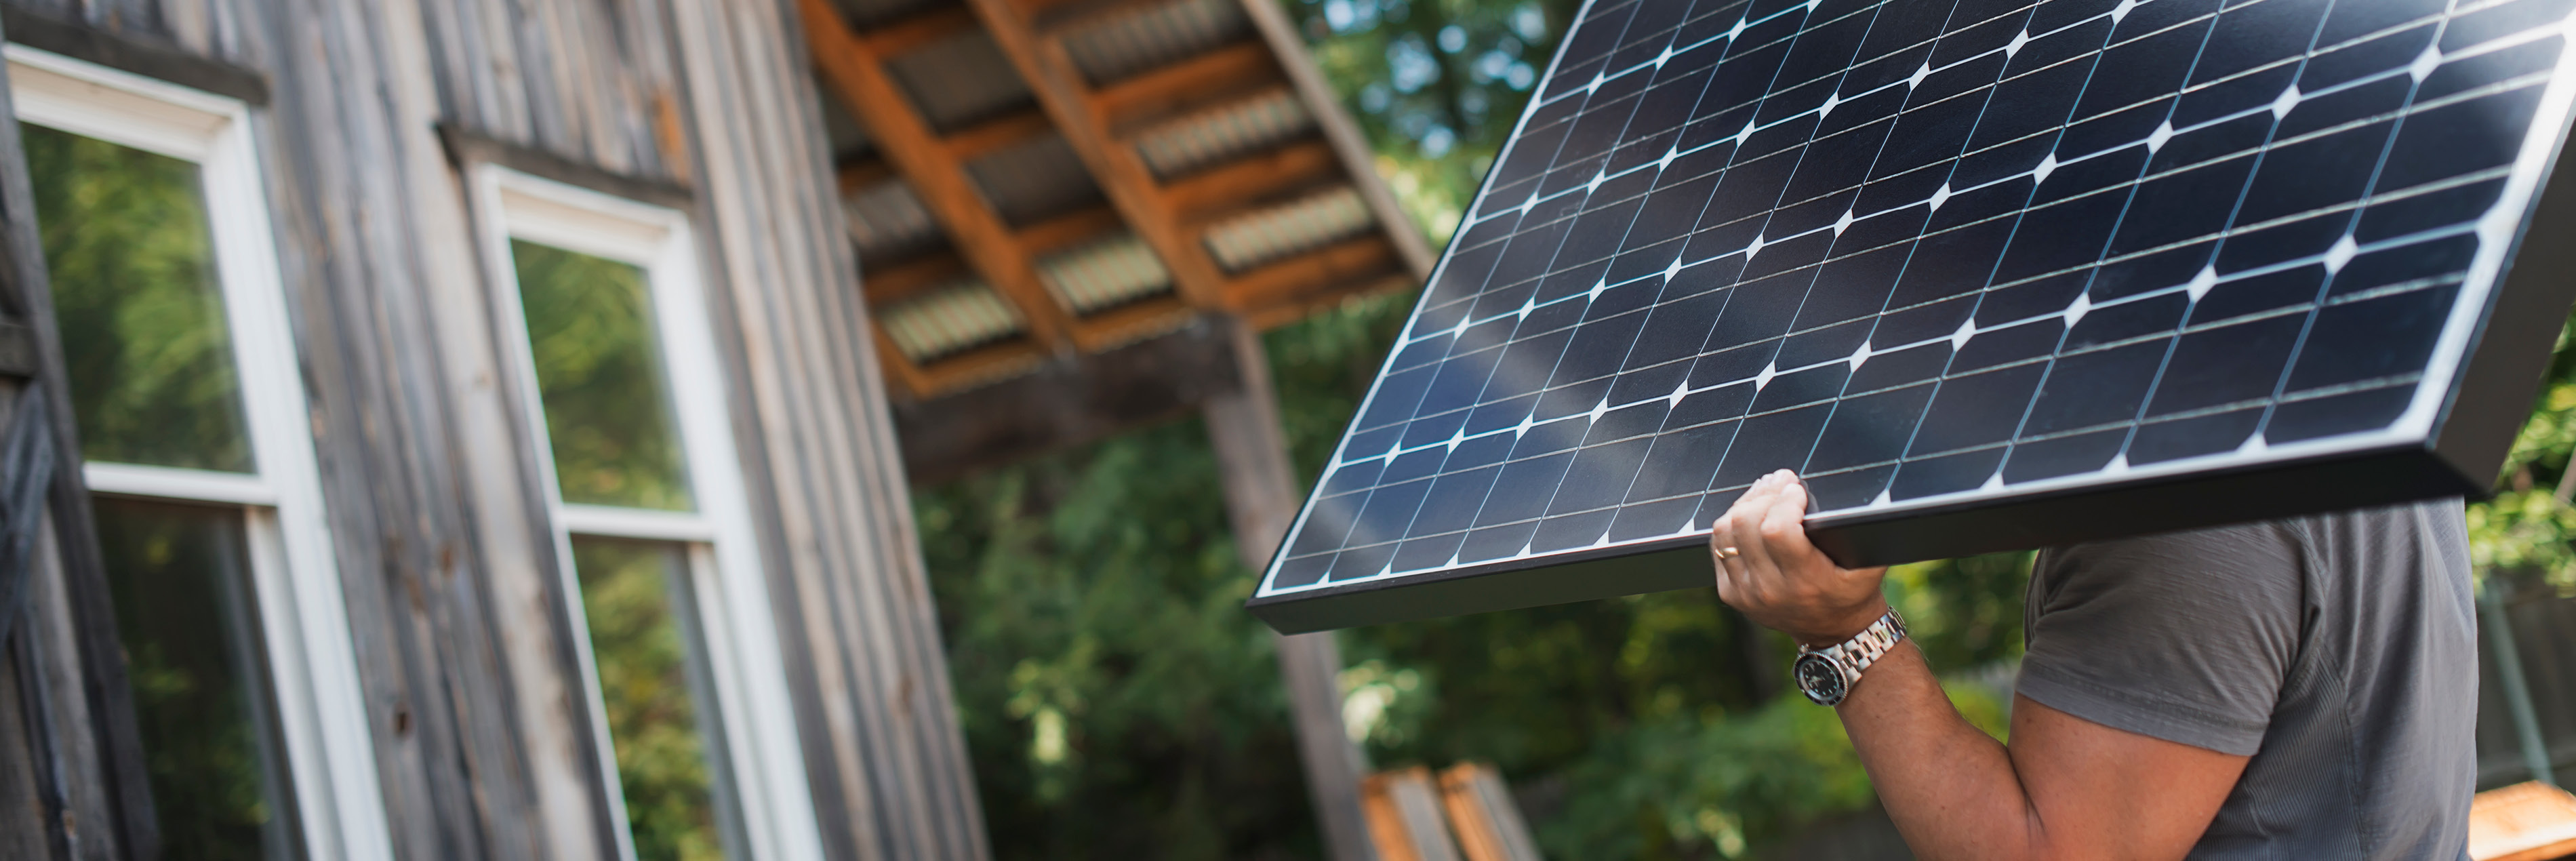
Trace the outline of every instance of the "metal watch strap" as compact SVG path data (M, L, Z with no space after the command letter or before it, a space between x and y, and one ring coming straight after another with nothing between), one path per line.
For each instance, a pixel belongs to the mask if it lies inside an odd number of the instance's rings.
M1813 649L1801 646L1800 654L1820 653L1846 671L1846 679L1855 683L1863 672L1897 643L1904 639L1907 633L1904 621L1895 609L1890 608L1887 613L1850 639L1823 649Z

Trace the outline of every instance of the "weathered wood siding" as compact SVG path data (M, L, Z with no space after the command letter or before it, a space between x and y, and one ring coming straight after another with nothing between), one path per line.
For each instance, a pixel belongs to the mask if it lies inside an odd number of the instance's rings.
M736 317L721 329L737 339L744 361L733 389L751 405L738 421L756 499L775 507L757 513L773 530L768 556L777 600L800 611L800 631L782 623L783 651L810 663L795 668L809 769L829 845L859 859L976 859L987 854L895 437L857 283L857 265L842 223L803 38L789 3L728 0L675 0L697 165L701 220L708 225Z
M836 859L981 858L983 840L893 437L840 218L797 24L787 3L764 0L3 0L0 5L247 68L267 77L273 101L255 112L335 537L396 852L411 859L594 858L614 855L566 620L523 415L514 408L461 182L435 131L441 125L613 173L692 189L752 496L777 604L797 614L779 621L824 836Z
M420 3L443 118L487 137L519 143L620 174L665 179L680 179L684 153L675 155L680 61L668 26L672 20L669 0L580 0L520 3L480 1Z

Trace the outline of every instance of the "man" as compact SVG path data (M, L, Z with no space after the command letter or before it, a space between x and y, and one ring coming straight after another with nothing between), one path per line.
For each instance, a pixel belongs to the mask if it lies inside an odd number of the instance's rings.
M1925 859L2465 859L2467 812L2474 781L2475 628L2462 509L2455 500L2056 548L2039 555L2028 592L2027 643L2007 743L1999 743L1960 718L1881 596L1882 569L1840 569L1804 536L1805 488L1785 470L1760 479L1713 527L1720 597L1758 623L1790 634L1802 644L1801 687L1835 706L1886 809L1915 853ZM1842 666L1867 663L1855 676L1806 651L1838 647Z

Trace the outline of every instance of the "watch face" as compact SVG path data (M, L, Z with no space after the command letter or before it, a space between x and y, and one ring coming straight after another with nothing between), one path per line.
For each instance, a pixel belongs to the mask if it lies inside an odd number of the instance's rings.
M1841 671L1830 660L1819 654L1801 656L1795 663L1793 671L1796 683L1804 694L1817 703L1830 706L1838 704L1847 693L1847 683Z

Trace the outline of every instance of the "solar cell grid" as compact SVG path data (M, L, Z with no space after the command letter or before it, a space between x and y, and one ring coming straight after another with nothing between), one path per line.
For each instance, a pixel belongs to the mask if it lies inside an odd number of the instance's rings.
M1742 486L1773 468L1800 469L1817 499L1816 528L2050 492L2425 441L2559 141L2569 101L2561 27L2573 0L2253 0L1595 1L1578 18L1256 598L1255 609L1299 593L1694 544Z

